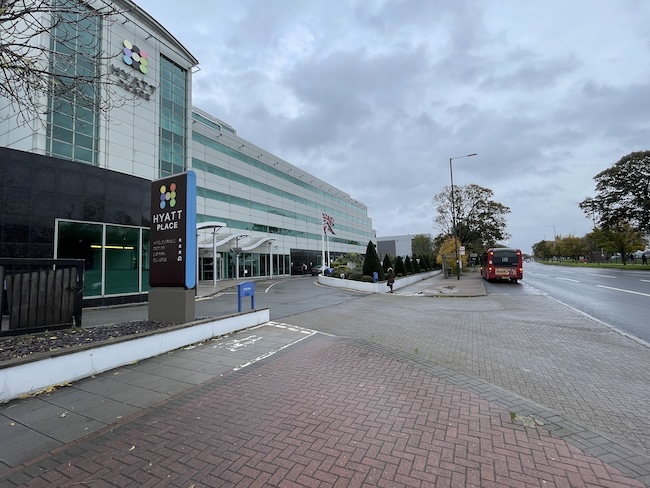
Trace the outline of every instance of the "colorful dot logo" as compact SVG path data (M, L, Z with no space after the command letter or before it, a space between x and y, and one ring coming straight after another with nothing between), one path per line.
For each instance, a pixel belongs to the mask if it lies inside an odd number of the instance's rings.
M168 206L172 208L176 206L177 201L176 184L172 182L169 186L169 189L167 189L166 185L161 185L160 190L160 209L164 209Z
M148 70L148 53L134 45L129 40L124 40L123 43L124 47L123 52L123 61L134 69L146 74Z

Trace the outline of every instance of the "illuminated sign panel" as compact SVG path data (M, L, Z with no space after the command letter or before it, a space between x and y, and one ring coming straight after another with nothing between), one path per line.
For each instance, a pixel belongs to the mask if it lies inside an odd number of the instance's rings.
M192 170L188 172L153 181L151 189L150 259L149 283L151 287L183 287L187 289L195 288L196 280L196 175Z

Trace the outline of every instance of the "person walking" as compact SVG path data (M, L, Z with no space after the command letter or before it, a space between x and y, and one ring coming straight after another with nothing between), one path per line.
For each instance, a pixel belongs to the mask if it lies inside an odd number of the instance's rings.
M393 293L393 287L395 279L395 275L392 267L389 267L387 271L387 285L390 289L390 293Z
M301 267L302 271L302 275L305 276L307 275L307 265L304 263L303 262Z

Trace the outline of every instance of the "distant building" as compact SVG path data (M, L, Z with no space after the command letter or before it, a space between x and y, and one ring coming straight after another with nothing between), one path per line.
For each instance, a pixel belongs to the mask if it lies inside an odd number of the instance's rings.
M392 257L400 256L404 258L407 256L412 256L412 241L415 235L401 235L395 236L377 237L377 253L382 261L384 257L387 253Z

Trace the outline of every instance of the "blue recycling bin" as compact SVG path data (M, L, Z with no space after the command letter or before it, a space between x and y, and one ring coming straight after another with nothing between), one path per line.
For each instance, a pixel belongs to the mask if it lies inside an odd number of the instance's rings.
M373 282L376 283L378 282L378 272L373 272L372 276L373 278Z

